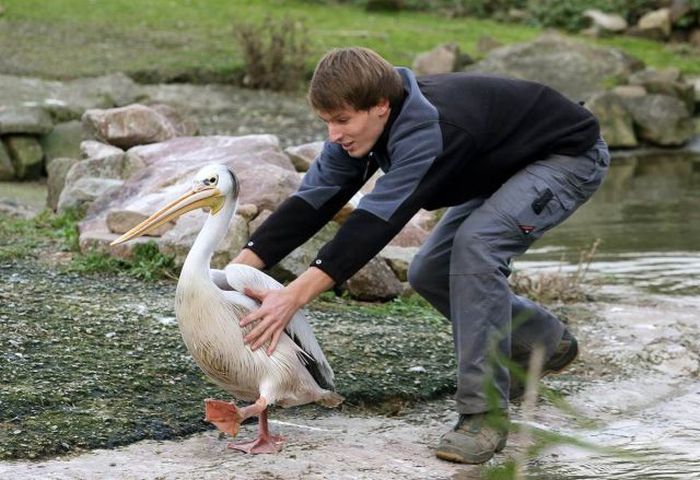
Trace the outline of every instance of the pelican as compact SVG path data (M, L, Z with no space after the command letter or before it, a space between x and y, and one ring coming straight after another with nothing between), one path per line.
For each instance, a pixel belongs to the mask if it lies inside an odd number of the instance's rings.
M328 407L336 407L344 398L334 392L333 372L303 313L298 311L290 322L272 355L268 355L263 347L254 351L244 344L244 336L255 326L240 327L239 320L260 304L243 293L245 289L282 289L280 283L257 269L244 265L229 265L223 270L210 269L210 261L215 248L225 235L238 204L238 182L233 172L223 165L215 164L204 167L196 173L191 190L112 242L116 245L145 234L187 212L201 208L209 211L208 217L186 257L177 283L175 309L181 335L191 356L207 376L236 399L254 403L240 409L232 402L210 399L205 400L205 419L224 432L236 436L242 421L253 416L259 416L259 436L251 442L228 443L228 447L248 453L273 453L281 448L282 438L269 433L267 417L268 406L274 404L287 407L315 402Z

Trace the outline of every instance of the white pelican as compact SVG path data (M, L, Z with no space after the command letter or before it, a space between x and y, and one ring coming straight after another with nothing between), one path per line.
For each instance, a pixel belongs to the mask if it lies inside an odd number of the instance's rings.
M310 327L302 312L298 312L290 322L273 354L269 356L263 348L252 351L242 338L255 326L239 327L239 320L250 311L259 307L258 302L243 294L245 288L258 289L282 288L281 284L257 269L243 265L229 265L223 270L210 269L210 261L215 248L225 235L237 207L238 185L235 175L225 166L216 164L204 167L196 174L191 191L161 209L112 243L112 246L144 234L164 223L194 209L209 209L209 215L186 258L177 284L175 309L180 331L188 350L198 365L208 377L239 400L255 402L249 406L240 409L230 402L209 399L205 401L206 420L213 423L221 430L235 436L242 421L252 416L259 416L259 437L252 442L230 443L229 447L249 453L269 453L278 451L282 438L270 435L267 423L267 406L274 404L286 407L315 402L330 407L338 406L344 399L333 391L333 372Z

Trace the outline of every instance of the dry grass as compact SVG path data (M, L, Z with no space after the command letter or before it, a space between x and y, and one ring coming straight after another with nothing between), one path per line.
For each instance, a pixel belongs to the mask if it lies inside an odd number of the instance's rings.
M572 273L566 273L560 270L553 272L531 275L516 271L511 275L510 280L511 287L515 293L525 296L538 303L570 303L583 301L589 299L591 291L590 283L584 284L591 263L602 240L597 239L588 250L583 250L580 254L577 270Z

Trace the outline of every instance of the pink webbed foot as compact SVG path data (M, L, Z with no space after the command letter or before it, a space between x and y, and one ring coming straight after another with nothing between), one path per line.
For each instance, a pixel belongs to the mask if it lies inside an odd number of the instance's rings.
M267 438L261 436L252 441L244 442L231 442L227 444L227 448L228 448L244 452L250 454L259 454L276 453L281 450L284 438L282 436L268 435Z
M236 436L239 430L241 422L245 419L239 410L233 403L220 400L208 399L205 402L205 421L212 423L220 430L233 436Z

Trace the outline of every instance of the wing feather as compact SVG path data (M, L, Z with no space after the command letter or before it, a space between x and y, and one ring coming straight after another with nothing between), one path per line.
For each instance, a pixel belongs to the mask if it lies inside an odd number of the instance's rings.
M322 388L334 389L334 374L303 312L299 311L293 317L286 328L286 332L309 357L304 359L310 372ZM225 289L232 289L242 293L247 287L255 290L266 289L282 289L283 285L262 271L243 264L230 264L225 267L224 273L226 282L224 286L220 271L212 271L212 278L216 284Z

